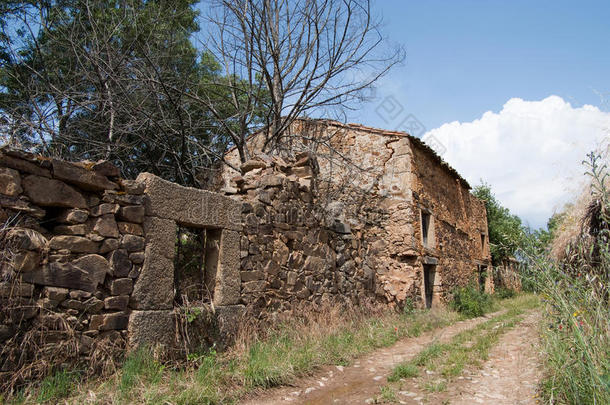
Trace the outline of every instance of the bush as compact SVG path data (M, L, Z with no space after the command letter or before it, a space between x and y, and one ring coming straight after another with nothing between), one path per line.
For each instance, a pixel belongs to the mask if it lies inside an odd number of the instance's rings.
M472 283L464 287L457 287L452 292L452 296L451 307L458 312L468 317L473 317L482 316L492 308L492 301L490 295L480 291Z
M511 289L502 287L495 290L494 296L498 298L503 299L511 298L515 296L515 291Z

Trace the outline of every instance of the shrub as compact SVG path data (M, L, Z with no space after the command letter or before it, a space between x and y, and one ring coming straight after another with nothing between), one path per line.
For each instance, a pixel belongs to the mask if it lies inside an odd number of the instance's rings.
M490 295L480 291L472 283L464 287L457 287L452 292L451 308L468 317L473 317L482 316L492 308L492 301Z
M503 288L500 288L496 289L494 294L497 298L504 299L511 298L515 296L515 291L511 289L502 287Z

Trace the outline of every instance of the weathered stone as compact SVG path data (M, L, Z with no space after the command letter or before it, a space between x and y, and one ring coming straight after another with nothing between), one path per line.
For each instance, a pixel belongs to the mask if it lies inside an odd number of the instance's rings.
M335 221L331 227L332 230L338 233L343 234L347 234L351 233L351 229L349 225L348 224L337 221Z
M68 291L70 291L66 288L50 287L44 287L43 290L43 296L47 298L52 301L59 302L65 300L68 295Z
M27 197L12 197L0 195L0 206L15 211L21 212L34 217L41 219L45 217L46 211L35 206L31 204L27 201ZM8 217L5 211L4 216Z
M4 153L0 153L0 165L14 169L20 172L25 172L44 177L51 177L50 171L47 169L42 167L38 164L33 163L14 156L10 156Z
M150 310L146 311L132 311L129 318L128 331L129 340L128 343L130 350L135 349L143 345L163 345L171 347L175 344L175 314L170 310Z
M242 291L241 289L242 294L249 294L264 291L267 284L266 281L252 281L248 282L244 282L242 285Z
M90 254L77 259L71 263L87 272L90 276L91 280L98 284L103 284L106 276L106 274L110 274L110 266L107 260L103 257L99 255L95 254Z
M74 184L85 190L97 191L106 190L113 190L118 189L118 185L115 183L110 181L104 176L97 173L64 161L56 160L52 160L53 172L53 176L58 179Z
M84 308L86 312L92 314L96 314L100 312L105 306L105 302L95 297L91 297L83 303Z
M15 271L20 272L28 272L38 268L40 261L40 253L32 251L20 251L15 254L12 261Z
M100 160L93 165L92 168L93 171L103 176L116 177L120 176L120 170L114 165L108 161Z
M258 181L257 186L258 187L264 188L273 187L277 187L281 186L285 177L283 176L278 175L274 174L270 174L265 176L264 176Z
M89 291L94 291L97 283L91 280L89 273L69 263L51 263L37 270L23 274L22 278L24 281L40 285L58 287L71 288Z
M287 263L290 255L290 251L286 245L280 240L276 238L273 245L273 260L278 263L282 266L285 266Z
M121 187L129 194L139 195L143 194L145 189L145 185L134 180L129 180L121 179L119 183L120 183Z
M297 273L293 271L289 271L287 274L287 284L290 286L294 286L296 283L298 276L298 274Z
M96 233L89 233L85 236L89 239L95 242L101 242L105 240L105 237Z
M148 173L143 173L138 176L137 181L146 184L146 214L173 220L187 226L213 227L234 230L241 230L241 204L231 198L215 193L203 190L185 187L166 181Z
M240 167L242 173L244 174L258 168L263 169L267 167L266 163L261 160L250 159L242 164Z
M120 206L119 204L109 203L103 203L99 205L92 209L92 215L95 216L99 216L111 214L113 215L119 212Z
M23 179L22 184L26 194L35 205L48 206L83 208L87 208L87 204L83 196L73 188L60 181L32 175L28 175Z
M32 297L34 290L34 285L26 283L20 282L11 283L7 282L0 282L0 297Z
M67 249L72 252L79 253L94 253L98 251L99 244L84 237L78 236L61 235L55 236L49 241L49 248L58 250L63 249Z
M132 263L137 264L141 264L144 262L145 256L144 252L135 252L130 254L129 255L129 259Z
M19 173L15 170L8 168L4 167L0 167L0 193L9 196L17 196L23 191L21 185L21 181Z
M123 234L131 234L141 236L143 235L143 230L141 225L133 223L127 222L118 222L118 228L120 233Z
M73 299L67 299L60 303L60 307L61 306L65 308L73 309L80 312L84 310L84 304L80 301Z
M120 243L121 247L125 249L130 252L136 251L140 251L144 250L145 246L145 240L143 237L132 235L126 234L121 237L121 241Z
M119 238L119 231L113 214L106 214L97 219L93 231L97 233L102 236L114 238Z
M124 312L119 312L115 313L100 315L92 315L90 325L90 329L100 330L101 331L118 330L122 330L127 328L129 321L129 315Z
M146 245L152 254L166 257L173 260L174 256L176 240L176 223L172 220L153 217L147 217L144 223L144 232L146 236Z
M115 277L127 277L131 269L132 265L127 252L125 249L117 249L112 252L108 257L112 270L111 274Z
M313 256L308 256L305 262L304 266L304 270L309 271L315 273L322 273L325 267L325 260L321 258Z
M240 233L224 229L221 234L220 242L219 261L216 276L216 286L214 292L214 304L218 306L221 305L233 305L239 303L240 295L240 277L239 270L240 262L239 249Z
M144 206L125 206L121 208L119 214L119 218L125 221L129 222L138 223L142 223L144 219L145 211Z
M301 167L293 167L290 172L300 178L312 178L313 174L313 172L310 166L305 166Z
M111 295L115 296L118 295L130 295L133 290L133 280L130 278L119 278L111 281L109 287Z
M119 240L117 239L113 239L109 238L104 240L99 250L100 253L103 254L110 252L119 248Z
M59 222L71 224L81 224L85 222L88 218L89 214L86 210L78 209L72 209L64 211L60 216L57 217L57 221Z
M73 299L81 300L90 298L92 296L92 292L80 290L76 289L78 290L72 290L69 292L69 296Z
M140 195L122 194L117 194L114 199L117 202L122 206L126 206L143 205L145 201L145 200L144 196Z
M120 310L122 311L127 309L129 302L130 297L127 295L122 295L118 296L113 296L105 298L103 303L103 307L107 310Z
M174 275L173 260L159 254L150 247L152 246L147 246L145 254L145 259L140 274L135 283L130 306L135 309L171 309L173 306L174 292Z
M239 328L243 323L243 319L245 312L245 307L242 305L230 305L216 308L216 313L218 330L220 337L220 344L221 348L229 346L233 344L237 335Z
M251 281L262 280L265 278L265 274L263 272L259 271L241 271L240 274L242 283Z
M62 225L56 226L53 230L54 234L75 235L85 235L88 231L88 227L84 224L79 224L75 225Z
M10 229L7 235L7 239L11 245L18 249L42 251L46 246L49 241L40 233L32 229L15 227L17 228Z

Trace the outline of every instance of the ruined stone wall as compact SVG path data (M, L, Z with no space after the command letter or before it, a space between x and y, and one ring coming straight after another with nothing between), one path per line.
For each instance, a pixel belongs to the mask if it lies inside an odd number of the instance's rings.
M82 361L90 367L97 361L122 354L125 349L143 344L165 344L168 348L191 349L193 345L228 342L235 331L244 308L240 303L239 244L241 227L240 204L217 193L179 186L147 173L141 174L135 181L121 179L117 168L107 162L72 163L9 150L0 150L0 216L3 224L0 234L2 256L0 262L0 389L21 379L41 377L56 364ZM188 309L176 304L175 276L183 270L173 268L178 225L210 230L206 246L200 249L210 251L205 268L210 275L211 301L193 303ZM202 315L195 332L197 339L191 342L180 323L186 309Z
M356 305L366 302L374 302L376 281L367 244L361 232L340 221L339 217L322 209L317 200L317 172L315 160L309 153L303 153L292 160L275 157L260 156L242 165L243 174L230 178L231 187L234 191L233 198L242 202L242 220L244 224L240 244L241 254L241 303L245 305L247 313L256 317L264 317L270 313L296 313L324 303Z
M487 235L485 205L469 193L469 185L452 169L441 161L435 153L417 139L402 133L326 121L302 120L295 123L283 140L268 151L270 155L287 158L297 151L309 151L316 156L317 176L313 199L317 208L359 234L360 245L366 247L367 269L373 270L375 282L375 299L379 302L402 306L409 300L418 305L425 304L424 265L433 266L435 270L433 302L438 304L445 300L450 289L479 277L481 266L490 266L489 245L482 246L481 235ZM430 244L425 248L422 240L422 211L431 215ZM228 169L223 172L222 186L230 193L237 191L231 180L238 172ZM260 153L263 136L259 133L251 138L249 145L250 155L256 158ZM239 159L235 150L227 155L234 166L239 167ZM490 292L493 287L492 278L487 276L485 288Z
M0 375L3 384L20 367L48 352L55 355L61 345L65 351L62 359L89 355L96 340L106 339L118 347L125 347L129 317L129 305L134 283L138 279L145 257L143 188L132 181L120 180L117 168L105 162L82 164L73 164L13 151L1 151L0 156L0 216L2 220L2 261L0 289L0 342L3 346L0 356Z
M419 209L430 213L435 240L427 247L422 246L421 255L438 259L436 271L436 291L443 296L455 286L463 285L471 281L478 281L478 266L486 266L488 275L485 276L485 289L490 293L493 289L493 280L491 276L491 259L487 237L487 224L484 203L469 193L469 186L462 180L451 176L434 155L417 144L413 146L413 162L414 176L412 186L415 204ZM422 225L415 226L417 239L421 241Z

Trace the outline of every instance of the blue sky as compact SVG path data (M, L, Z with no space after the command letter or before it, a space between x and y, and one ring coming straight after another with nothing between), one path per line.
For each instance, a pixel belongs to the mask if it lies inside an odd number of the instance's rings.
M500 201L534 228L544 226L549 216L578 194L584 179L581 162L591 149L599 149L610 133L610 15L610 1L418 1L378 0L374 8L384 19L383 31L389 39L405 46L407 55L404 65L396 68L378 84L375 99L349 118L354 122L390 129L401 129L403 119L411 113L426 129L420 134L441 146L442 156L474 185L483 180L489 183Z
M518 97L528 100L539 100L551 95L557 95L576 106L590 104L609 109L609 104L603 105L597 92L610 94L610 1L430 1L378 0L374 6L385 22L383 30L390 40L403 44L406 48L407 56L404 66L398 67L383 81L390 84L399 101L429 129L454 120L469 121L479 117L487 110L498 111L509 98ZM367 124L383 126L384 122L366 108L363 117ZM385 94L383 84L378 94Z

